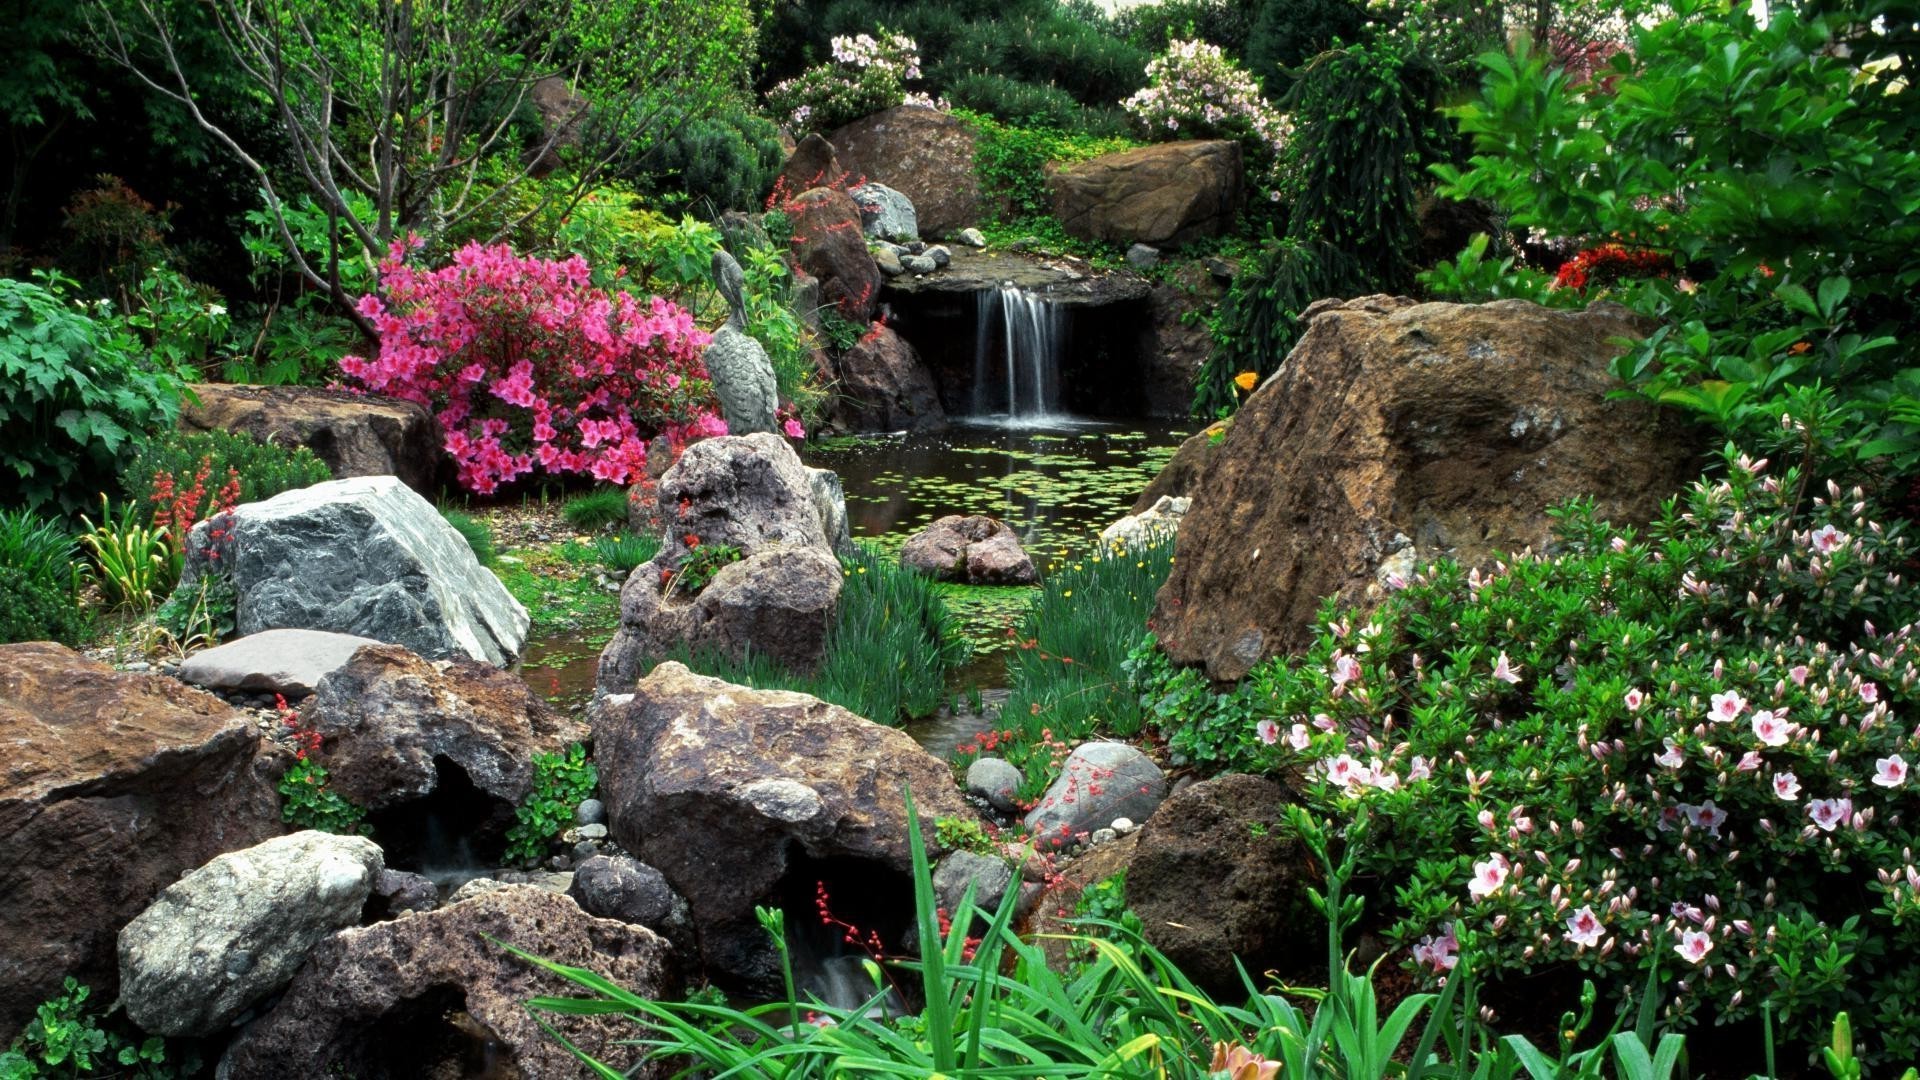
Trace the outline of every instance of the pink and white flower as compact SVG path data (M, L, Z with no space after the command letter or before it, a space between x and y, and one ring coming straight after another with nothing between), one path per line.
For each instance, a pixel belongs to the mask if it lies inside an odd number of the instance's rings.
M1371 780L1367 767L1348 754L1342 754L1323 764L1324 773L1329 782L1342 787L1349 787L1366 784Z
M1270 718L1265 718L1256 723L1256 734L1263 744L1271 746L1278 742L1280 735L1279 723Z
M1754 733L1764 746L1777 747L1786 744L1797 729L1796 725L1778 716L1772 711L1762 710L1753 714L1751 722Z
M1655 763L1664 767L1677 769L1685 763L1685 756L1672 738L1664 739L1665 751L1654 758Z
M1822 831L1830 832L1847 821L1852 815L1852 803L1850 798L1843 797L1832 799L1818 799L1810 801L1807 807L1807 811L1815 826Z
M1296 751L1305 751L1311 743L1311 734L1306 725L1299 723L1294 723L1287 736L1288 745Z
M1863 682L1859 689L1859 696L1862 702L1868 704L1875 704L1879 699L1879 689L1875 683L1869 682Z
M1503 855L1495 853L1488 859L1473 864L1473 877L1469 885L1469 894L1476 899L1481 899L1500 891L1505 885L1510 875L1511 865Z
M1502 651L1498 656L1492 671L1492 678L1511 684L1518 684L1521 680L1519 668L1511 663L1506 652Z
M1358 680L1362 674L1359 662L1352 657L1342 653L1335 656L1333 662L1332 680L1335 687L1343 687L1350 682Z
M1598 946L1604 932L1604 927L1590 905L1581 908L1566 920L1567 930L1564 935L1565 939L1583 948Z
M1796 687L1804 687L1809 674L1809 669L1807 665L1801 664L1790 669L1788 673L1789 677Z
M1801 786L1795 773L1788 771L1776 774L1772 780L1774 795L1783 801L1796 801L1801 790Z
M1725 691L1711 696L1710 718L1716 722L1727 723L1737 719L1747 706L1747 700L1736 691Z
M1409 782L1429 779L1432 774L1431 764L1424 756L1416 755L1411 759L1408 769L1406 778Z
M1830 523L1812 532L1808 537L1809 546L1819 554L1829 555L1846 545L1849 538L1847 534L1837 529Z
M1645 702L1645 695L1638 687L1628 689L1623 698L1623 703L1629 712L1637 712Z
M1679 941L1674 947L1674 951L1689 962L1697 965L1701 963L1714 946L1709 935L1705 932L1689 930L1681 932Z
M1434 974L1443 974L1454 969L1458 962L1458 941L1453 924L1449 924L1441 936L1426 935L1410 951L1415 962L1427 968Z
M1872 781L1875 785L1890 788L1900 787L1908 779L1909 766L1902 756L1897 753L1876 761L1876 771Z
M1687 817L1689 824L1705 831L1710 835L1716 837L1720 836L1720 826L1727 820L1728 814L1716 806L1713 800L1709 799L1698 805L1682 804L1680 808Z

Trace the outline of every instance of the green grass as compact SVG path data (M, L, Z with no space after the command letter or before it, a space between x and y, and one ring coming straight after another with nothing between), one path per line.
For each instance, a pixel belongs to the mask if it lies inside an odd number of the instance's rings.
M610 570L622 575L630 574L632 570L652 559L660 550L661 542L658 537L623 532L612 535L595 537L592 548L596 561Z
M76 541L59 523L39 516L28 509L0 512L0 566L18 570L26 581L50 587L71 590L74 579L74 567L79 553Z
M1040 751L1043 742L1071 745L1098 733L1129 737L1139 732L1145 716L1122 668L1128 654L1140 640L1157 591L1171 571L1174 544L1170 541L1150 548L1128 550L1103 548L1052 566L1016 632L1017 640L1007 659L1011 695L1002 713L1001 726L1017 732L1013 749L1007 756L1027 772L1027 785L1020 794L1029 798L1044 789L1052 767L1049 755Z
M525 549L504 553L493 570L510 592L528 611L532 620L532 635L537 638L564 631L613 629L619 622L619 595L602 587L589 559L573 560L567 557L571 552L560 549ZM582 551L590 550L578 545L571 545Z
M618 488L603 488L568 500L562 507L562 515L569 524L582 531L593 531L605 528L623 526L627 520L628 505L626 491Z
M490 527L484 522L460 510L444 506L439 509L442 516L466 541L478 562L484 567L496 567L498 554Z
M696 671L761 689L786 689L809 693L878 723L897 724L908 718L930 715L947 701L946 673L966 661L970 650L936 584L869 548L862 547L843 561L845 580L834 627L830 631L821 665L815 672L793 672L764 657L750 657L740 663L712 653L692 654L684 650L665 659L678 659Z

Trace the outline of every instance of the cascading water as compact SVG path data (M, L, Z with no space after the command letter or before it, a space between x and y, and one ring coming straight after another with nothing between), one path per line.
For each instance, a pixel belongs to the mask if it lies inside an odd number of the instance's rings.
M978 308L972 412L976 418L1003 416L1013 421L1030 422L1055 417L1059 407L1059 360L1067 335L1066 309L1014 285L976 293Z

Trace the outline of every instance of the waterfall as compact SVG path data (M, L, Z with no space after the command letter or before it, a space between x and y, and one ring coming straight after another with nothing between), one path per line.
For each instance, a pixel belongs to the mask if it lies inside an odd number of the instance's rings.
M976 293L978 306L972 412L977 418L1000 414L1014 420L1031 421L1056 416L1059 396L1059 356L1065 342L1067 325L1065 309L1019 287L1010 285ZM995 371L996 355L1002 360L1003 371Z

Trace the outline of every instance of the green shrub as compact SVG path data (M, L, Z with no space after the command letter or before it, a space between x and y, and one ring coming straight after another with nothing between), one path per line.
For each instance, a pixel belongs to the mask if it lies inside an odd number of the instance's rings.
M58 1077L127 1077L150 1080L197 1074L200 1062L190 1054L177 1062L179 1073L169 1066L165 1039L152 1035L138 1042L120 1032L118 1025L101 1026L109 1010L96 1011L88 1002L92 990L68 975L59 995L40 1004L8 1050L0 1051L0 1078L7 1080L37 1080Z
M241 502L260 501L289 490L303 488L332 479L330 468L305 446L288 446L257 440L244 434L222 431L190 433L171 428L156 435L133 454L120 474L120 484L131 502L152 511L157 476L171 477L182 488L196 475L203 464L208 466L208 475L216 486L231 470L239 476Z
M776 124L741 108L721 114L681 121L671 120L672 134L653 147L633 168L645 177L645 187L669 205L689 205L711 216L728 209L754 209L777 176L785 158Z
M1101 137L1121 137L1131 130L1131 124L1114 102L1089 103L1060 87L1034 84L990 71L973 71L955 77L945 94L953 106L996 118L1012 125L1052 129Z
M493 567L498 562L498 553L491 529L485 522L458 509L442 506L439 511L444 520L460 534L478 562L485 567Z
M1060 127L1022 126L1003 122L983 113L960 110L955 113L968 121L975 131L975 166L983 197L991 204L1005 204L1013 221L1049 215L1050 209L1044 170L1049 162L1076 162L1133 147L1138 144L1124 137L1074 134Z
M1749 446L1778 436L1783 414L1805 408L1793 394L1822 386L1840 422L1830 426L1832 463L1906 473L1920 465L1920 366L1915 360L1913 249L1920 244L1920 217L1907 193L1920 189L1920 159L1913 155L1914 105L1908 84L1887 65L1912 68L1911 36L1873 30L1886 8L1865 1L1783 7L1760 28L1746 9L1684 0L1664 19L1632 24L1630 45L1586 80L1541 56L1488 55L1481 99L1454 111L1475 149L1470 168L1438 170L1451 197L1488 199L1505 212L1512 227L1584 244L1604 240L1669 257L1684 280L1645 283L1628 302L1666 325L1630 350L1614 370L1650 398L1694 410Z
M291 766L278 783L277 789L282 798L282 820L300 829L311 829L345 835L358 835L366 832L365 809L350 802L330 788L327 768L311 757L302 757Z
M594 556L599 563L615 573L622 575L630 574L637 567L651 560L661 550L660 538L623 532L610 536L599 536L594 539L593 548Z
M740 663L711 653L691 654L684 650L663 659L677 659L700 672L761 689L787 689L811 694L878 723L897 724L908 718L930 715L946 703L946 673L966 661L971 648L959 632L935 582L866 547L862 546L842 560L845 577L834 624L826 641L824 659L814 672L793 672L764 657L753 656Z
M1678 1023L1755 1021L1762 1009L1803 1049L1818 1042L1825 1019L1841 1008L1872 1016L1884 1060L1920 1054L1920 973L1907 961L1920 946L1920 826L1909 765L1920 759L1911 717L1920 700L1920 654L1912 619L1920 600L1900 526L1881 526L1864 492L1808 483L1800 467L1774 473L1728 449L1724 480L1700 483L1643 533L1597 522L1586 504L1559 510L1553 555L1522 555L1486 574L1443 563L1421 572L1369 614L1326 607L1305 655L1269 660L1224 696L1160 662L1136 666L1137 685L1173 750L1208 766L1291 775L1314 813L1338 822L1369 806L1382 826L1364 858L1367 875L1392 883L1393 938L1404 945L1449 940L1503 987L1578 972L1618 1001L1647 979L1653 965L1684 972L1664 1013Z
M1264 7L1258 0L1163 0L1157 3L1128 6L1112 16L1113 31L1144 53L1159 53L1175 40L1203 40L1220 47L1236 57L1247 57L1250 36Z
M628 496L622 488L597 488L589 493L568 500L562 507L562 515L569 524L579 530L592 531L624 526L627 520Z
M59 523L23 509L15 511L0 510L0 566L20 571L23 581L71 590L74 579L74 567L77 551L75 540Z
M63 584L36 576L33 571L0 563L0 643L52 640L72 647L80 647L90 635L91 623L80 606L70 582Z
M1302 334L1300 315L1313 301L1354 291L1360 273L1344 252L1322 241L1301 242L1290 239L1269 242L1243 263L1212 324L1213 347L1196 377L1193 415L1205 418L1225 417L1242 400L1236 389L1235 378L1252 371L1254 387L1277 369Z
M1269 94L1278 97L1285 91L1296 69L1330 48L1358 43L1364 35L1369 15L1365 4L1351 0L1259 0L1257 13L1246 43L1247 67L1259 78Z
M535 754L532 759L534 770L533 789L516 810L516 823L508 831L505 857L510 860L534 861L545 854L549 844L573 824L575 811L579 803L592 796L597 786L597 768L587 759L585 746L577 744L562 752Z
M1027 774L1020 796L1032 797L1042 792L1056 769L1055 755L1098 733L1127 737L1139 734L1144 716L1123 667L1151 612L1155 594L1171 571L1174 543L1168 541L1137 548L1100 548L1049 569L1038 593L1016 630L1016 647L1008 653L1009 697L1001 712L1001 726L1015 734L1001 752Z
M95 317L67 299L67 279L46 273L36 282L0 278L0 505L47 507L74 516L107 487L122 463L153 431L170 426L177 416L183 385L177 377L148 363L110 317Z

